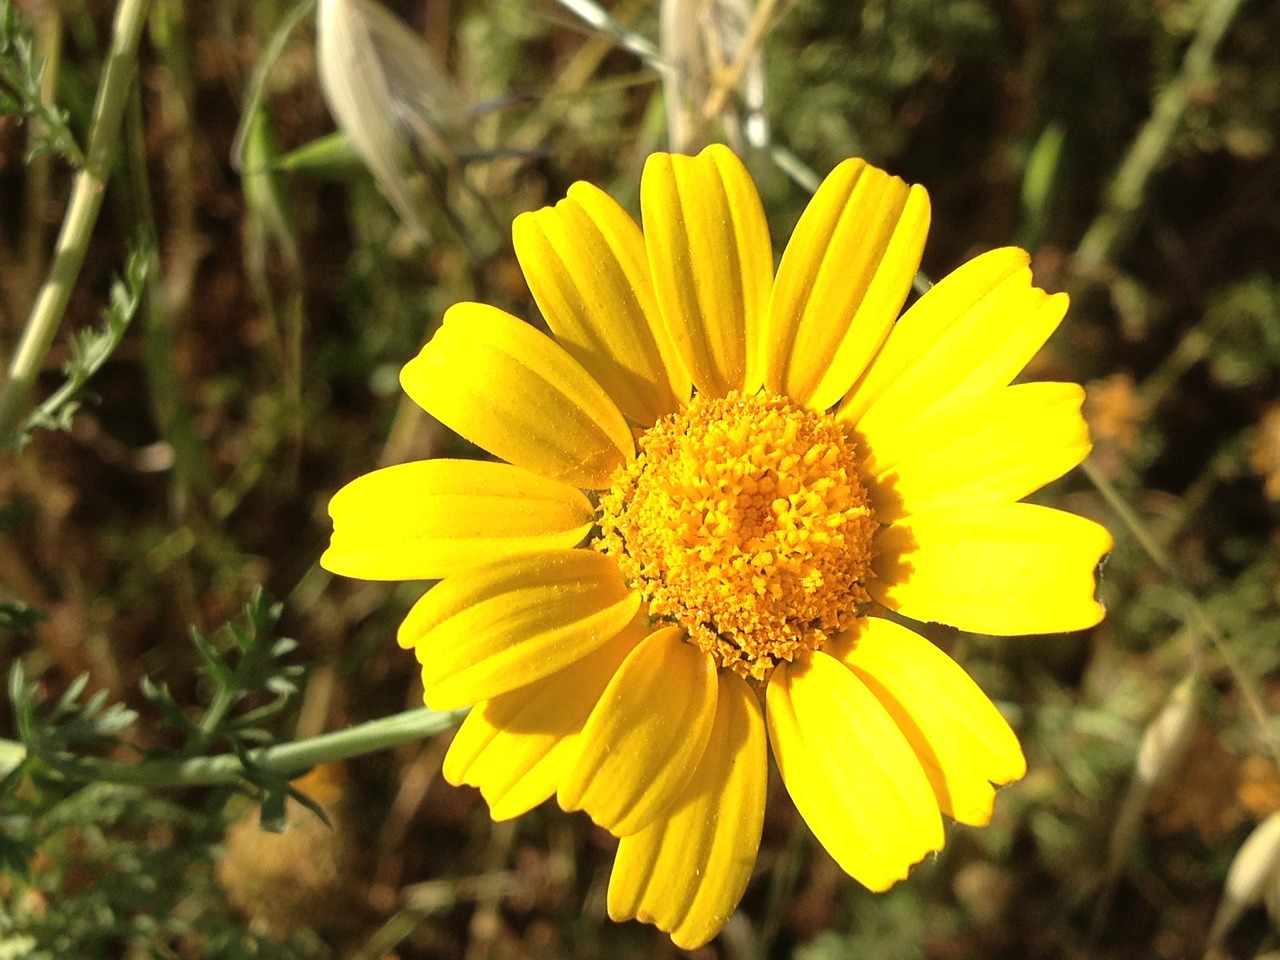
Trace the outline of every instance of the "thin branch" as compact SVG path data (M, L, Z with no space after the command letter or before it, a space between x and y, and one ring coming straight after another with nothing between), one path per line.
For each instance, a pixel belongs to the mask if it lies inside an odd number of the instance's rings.
M713 79L714 87L702 107L703 121L710 121L720 114L728 97L737 86L747 64L763 42L766 30L772 21L777 0L762 0L755 10L746 34L732 62L723 73Z
M1108 261L1118 244L1132 227L1132 217L1141 207L1148 183L1165 156L1191 102L1193 90L1210 79L1217 49L1240 7L1242 0L1209 0L1200 20L1195 36L1184 56L1179 74L1164 86L1156 97L1151 115L1132 142L1107 191L1105 208L1096 218L1078 245L1075 256L1082 272L1089 273Z
M116 10L112 42L95 103L86 164L75 178L71 199L59 235L48 276L38 294L29 319L9 367L8 377L0 393L0 441L8 441L28 404L32 389L50 348L80 272L101 205L131 86L137 70L137 52L150 0L121 0Z
M251 751L247 755L249 763L254 769L290 777L317 765L377 751L435 735L456 726L466 714L465 710L439 712L424 708L404 712L310 738ZM67 756L52 758L58 770L86 780L151 787L186 787L236 783L249 771L239 755L232 753L217 756L172 760L145 760L132 763ZM9 772L25 759L26 751L22 744L0 739L0 775Z
M1207 639L1226 667L1240 693L1247 711L1258 730L1259 736L1276 762L1280 766L1280 744L1263 701L1252 680L1220 629L1180 576L1170 556L1151 534L1136 513L1092 460L1086 460L1081 468L1141 548L1166 578L1184 607L1183 620L1199 636Z

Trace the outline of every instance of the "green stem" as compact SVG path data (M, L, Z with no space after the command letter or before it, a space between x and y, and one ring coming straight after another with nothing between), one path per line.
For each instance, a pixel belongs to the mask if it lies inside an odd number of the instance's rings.
M1077 247L1076 256L1082 270L1094 269L1109 260L1115 248L1132 228L1132 216L1140 209L1147 185L1164 157L1191 103L1194 89L1210 78L1217 49L1243 0L1209 0L1177 76L1162 88L1156 97L1151 114L1131 144L1108 189L1106 207L1094 221Z
M1166 577L1173 592L1185 608L1182 617L1184 624L1193 628L1196 645L1205 637L1217 653L1238 688L1246 709L1257 728L1257 735L1276 762L1280 765L1280 743L1261 695L1221 630L1182 578L1170 555L1151 533L1136 512L1124 499L1112 483L1091 459L1082 464L1083 471L1148 557ZM1198 663L1192 666L1198 671Z
M201 750L205 749L210 740L221 725L227 712L234 706L236 699L235 695L226 687L220 687L199 726L199 734L194 749Z
M377 751L444 732L458 724L467 711L438 712L427 709L416 709L296 742L276 745L248 752L249 761L256 768L289 777L317 765ZM173 760L149 760L132 763L70 757L58 758L57 768L85 780L151 787L188 787L239 782L246 772L245 765L235 753L218 756ZM12 741L0 740L0 774L10 770L25 758L25 747Z
M112 43L95 102L86 164L76 177L48 275L39 293L10 365L8 378L0 394L0 438L9 439L25 410L37 376L44 363L78 277L102 201L130 89L137 69L137 50L150 0L121 0L116 10Z

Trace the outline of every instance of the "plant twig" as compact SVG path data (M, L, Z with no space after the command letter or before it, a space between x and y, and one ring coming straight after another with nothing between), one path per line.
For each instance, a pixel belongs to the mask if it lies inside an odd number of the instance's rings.
M9 368L8 377L0 393L0 440L8 441L28 403L36 379L51 346L81 268L102 201L130 90L137 68L137 51L150 0L120 0L115 16L112 43L95 102L86 165L76 176L68 209L60 231L49 273L39 292Z
M755 10L746 34L733 60L721 74L713 79L713 88L702 107L702 120L709 122L719 115L728 97L737 86L749 60L757 52L765 37L765 32L773 17L778 0L762 0Z
M1092 460L1086 460L1081 468L1146 554L1166 578L1185 608L1182 619L1196 634L1208 640L1226 668L1239 691L1247 711L1258 730L1259 736L1276 763L1280 766L1280 744L1263 701L1254 684L1217 624L1181 578L1170 556L1112 484Z
M1190 105L1194 88L1209 79L1217 49L1241 4L1241 0L1208 0L1193 40L1186 52L1178 75L1165 85L1156 97L1151 115L1133 140L1107 191L1105 207L1093 222L1078 245L1075 256L1082 271L1088 273L1104 264L1130 228L1132 216L1140 209L1148 182L1166 154L1172 140Z
M256 770L291 776L316 765L377 751L440 733L457 725L467 711L438 712L423 708L404 712L314 737L247 752L248 763ZM151 787L194 787L238 782L249 770L239 754L230 754L174 760L146 760L132 763L73 757L56 757L57 769L87 780ZM0 776L16 767L27 756L23 744L0 739Z
M662 72L670 69L670 65L653 43L639 34L622 27L594 0L558 0L561 4L594 29L610 37L620 46L634 54L649 65Z

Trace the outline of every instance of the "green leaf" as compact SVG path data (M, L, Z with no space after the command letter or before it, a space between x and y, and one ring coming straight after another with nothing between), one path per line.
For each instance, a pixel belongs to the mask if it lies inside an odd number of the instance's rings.
M115 279L111 286L109 307L104 311L102 326L75 334L71 342L71 358L64 367L66 382L27 416L17 430L16 442L20 449L37 429L68 430L78 405L77 394L115 351L139 308L154 255L151 245L140 241L134 247L127 260L124 275Z

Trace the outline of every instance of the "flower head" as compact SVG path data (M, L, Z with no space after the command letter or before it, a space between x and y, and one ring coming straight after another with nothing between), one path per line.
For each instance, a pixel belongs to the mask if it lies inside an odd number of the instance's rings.
M1021 778L1026 764L1013 731L960 665L886 612L1004 636L1075 630L1100 621L1093 571L1112 540L1095 522L1020 500L1080 462L1090 449L1076 384L1012 382L1064 316L1067 298L1033 288L1025 252L1003 248L971 260L900 313L918 266L930 216L926 192L853 159L835 168L804 212L775 272L763 207L743 165L723 146L690 157L656 154L646 163L641 192L644 232L602 191L577 182L562 202L516 219L515 251L554 340L495 307L460 303L401 377L406 391L433 416L505 462L437 460L394 466L354 480L330 504L336 531L322 562L334 572L374 579L441 579L406 616L398 640L418 653L427 703L438 710L473 704L444 761L448 780L478 786L498 819L515 816L553 796L567 810L581 809L620 838L608 901L612 917L650 920L687 948L709 941L728 920L749 880L761 833L769 745L794 803L822 843L849 874L873 890L887 889L944 840L942 815L977 826L990 820L996 786Z

